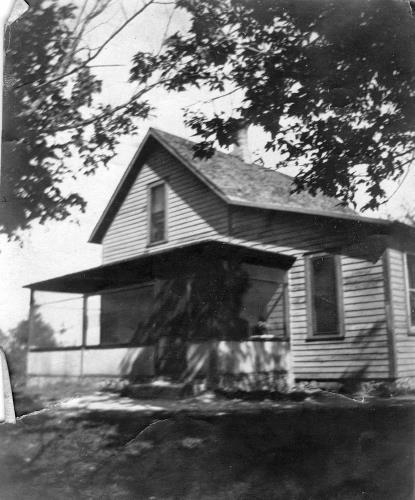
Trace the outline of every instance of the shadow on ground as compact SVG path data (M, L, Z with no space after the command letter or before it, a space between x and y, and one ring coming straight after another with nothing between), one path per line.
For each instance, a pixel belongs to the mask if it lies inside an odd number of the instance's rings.
M261 408L255 405L235 411L195 412L188 410L133 413L90 411L83 412L45 411L24 417L15 425L0 426L0 473L2 500L47 499L211 499L342 500L367 499L408 500L413 498L415 405L411 404L377 404L345 407L315 406L300 405L288 408Z

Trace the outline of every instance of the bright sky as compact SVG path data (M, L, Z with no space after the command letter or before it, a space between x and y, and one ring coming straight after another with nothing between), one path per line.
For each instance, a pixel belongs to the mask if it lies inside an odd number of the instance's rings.
M152 103L157 109L157 116L143 124L138 136L124 138L118 149L118 153L108 169L100 171L94 176L83 179L77 187L88 203L86 213L77 216L78 224L69 221L52 223L35 227L25 235L22 246L0 239L0 329L7 331L28 315L29 292L21 287L26 284L101 264L101 245L88 244L87 240L99 217L149 126L154 126L179 135L189 137L189 131L185 129L182 117L182 107L207 98L205 94L196 91L186 92L178 95L159 91L152 94ZM156 5L138 18L108 46L94 64L115 64L120 65L95 69L104 82L102 99L114 104L123 102L131 94L133 87L127 83L130 60L137 50L153 51L158 49L169 19L170 7ZM398 217L404 202L414 206L413 194L415 186L415 175L412 171L399 190L384 209ZM115 29L123 19L123 14L117 7L117 11L108 16L108 21L91 35L97 41ZM252 130L249 137L251 150L261 152L265 139L259 130ZM169 28L170 33L186 27L186 16L177 12L171 20ZM131 12L140 1L128 0L124 2L126 12ZM2 18L13 0L7 0L0 5ZM215 106L233 106L230 98L223 102L216 101ZM273 157L267 156L264 161L271 163ZM394 192L394 186L390 186L390 192Z

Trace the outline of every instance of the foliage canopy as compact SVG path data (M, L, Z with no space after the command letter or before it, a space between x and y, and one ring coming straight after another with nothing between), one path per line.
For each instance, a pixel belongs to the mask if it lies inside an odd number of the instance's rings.
M12 377L15 379L19 379L24 376L26 367L26 355L29 344L30 329L34 338L30 338L32 345L46 347L56 347L58 344L54 330L42 317L39 311L35 310L31 320L26 319L19 322L16 327L10 330L8 335L0 336L0 341L6 353ZM32 325L30 328L30 321L32 321Z
M345 203L354 202L357 189L362 187L367 199L364 209L375 209L386 199L382 181L400 179L411 161L415 146L415 22L406 3L398 0L350 0L346 2L329 0L178 0L177 5L192 16L189 31L176 33L169 38L164 52L157 56L141 53L136 54L131 73L132 80L144 81L154 72L160 72L168 90L183 91L193 86L225 94L243 92L242 102L231 114L219 111L212 114L192 109L187 111L186 122L202 140L195 151L198 156L210 156L215 140L222 146L230 146L241 122L261 126L268 134L267 150L279 150L285 159L283 165L295 165L299 171L294 183L297 190L306 188L315 193L320 190L328 195L337 197Z
M13 238L35 221L64 220L76 209L85 210L86 202L76 188L70 189L66 180L92 174L113 158L120 136L134 132L139 119L147 119L151 110L148 92L155 87L181 92L195 86L215 92L216 113L191 107L186 110L185 121L200 139L195 155L210 156L215 142L224 147L230 146L241 123L259 125L268 135L267 150L279 150L283 160L279 166L294 165L297 169L295 190L307 189L336 197L346 204L355 201L358 188L366 192L365 208L376 208L386 200L383 181L403 179L415 152L415 37L414 20L406 3L399 0L278 0L176 0L171 8L185 10L190 21L185 30L169 37L162 50L154 54L138 51L132 62L130 80L139 87L123 104L112 106L99 101L103 82L93 74L91 63L124 27L150 6L164 1L147 0L96 48L89 47L85 33L106 12L112 0L94 0L90 9L46 0L34 0L27 14L7 28L5 36L5 87L0 202L0 231ZM220 97L233 93L242 96L241 103L229 113L220 110Z
M96 50L88 47L85 34L88 28L107 8L111 0L97 0L89 11L72 5L44 0L36 0L30 3L30 9L16 21L7 27L5 35L5 81L2 153L0 230L10 237L29 227L33 221L62 220L68 217L73 209L85 210L86 202L78 192L73 192L63 184L66 179L92 174L99 168L106 165L113 156L120 136L135 131L135 118L146 118L151 110L148 102L140 99L146 90L134 94L134 98L119 106L111 106L102 103L97 99L102 90L102 81L95 76L89 64L113 38L113 33Z

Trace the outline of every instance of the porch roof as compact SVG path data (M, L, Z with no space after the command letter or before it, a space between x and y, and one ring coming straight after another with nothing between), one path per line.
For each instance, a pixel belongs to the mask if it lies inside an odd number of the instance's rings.
M210 240L157 251L133 258L91 268L73 273L26 285L25 287L32 290L58 292L89 294L98 292L105 289L127 286L155 278L155 268L171 269L171 266L179 266L192 256L205 257L214 257L226 259L233 258L248 263L279 267L287 270L293 263L295 258L290 256L266 250L252 248L242 245Z

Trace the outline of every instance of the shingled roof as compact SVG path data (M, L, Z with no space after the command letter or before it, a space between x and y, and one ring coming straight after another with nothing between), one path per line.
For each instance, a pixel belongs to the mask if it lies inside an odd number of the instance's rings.
M265 168L257 164L249 164L232 154L228 154L218 151L209 159L194 158L194 142L154 128L150 128L103 214L90 237L90 242L100 242L128 191L140 168L139 158L154 140L160 144L206 184L220 197L228 204L289 212L293 212L346 219L362 220L368 222L384 222L380 219L373 219L360 216L348 207L342 206L339 200L319 194L314 196L305 191L295 194L291 193L293 185L293 178L275 170Z
M263 167L255 163L251 164L246 163L237 156L218 151L210 158L206 160L194 157L194 142L157 129L153 129L157 137L171 146L177 154L181 157L222 192L228 201L234 204L252 204L261 208L267 208L284 211L290 209L294 211L308 209L319 210L333 214L356 214L350 208L342 206L339 200L321 195L313 196L306 191L296 194L291 193L293 186L293 178L278 171Z

